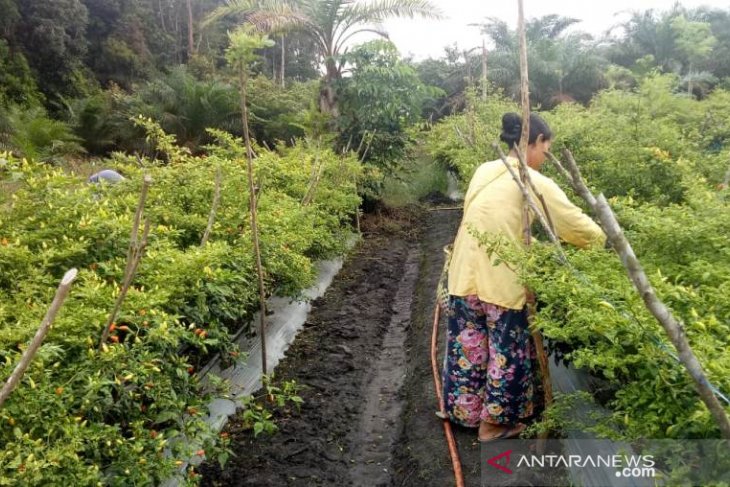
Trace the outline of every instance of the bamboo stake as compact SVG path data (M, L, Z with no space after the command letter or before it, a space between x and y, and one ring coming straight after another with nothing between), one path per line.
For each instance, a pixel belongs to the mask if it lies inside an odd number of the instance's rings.
M608 238L609 242L619 256L633 284L648 309L664 329L677 351L679 359L692 379L700 397L717 423L724 439L730 439L730 421L724 409L713 391L700 362L695 355L685 334L683 324L676 319L669 308L658 297L632 247L625 235L612 209L603 194L595 197L584 182L580 170L571 153L566 149L564 153L576 192L585 200L595 213Z
M370 139L366 146L365 145L365 150L362 155L359 162L363 163L366 159L367 155L370 150L375 137L377 133L377 129L375 129L371 134Z
M529 172L528 168L523 155L518 149L517 151L518 155L518 159L522 172L522 179L527 182L534 195L536 196L541 203L545 218L551 232L556 236L556 231L545 200L543 195L534 184Z
M216 175L214 195L211 209L207 225L201 241L201 247L205 247L213 228L216 215L220 200L222 180L222 175L221 166L219 165L216 171Z
M531 245L532 237L530 231L529 207L531 207L550 236L551 240L560 248L560 244L552 229L552 225L540 211L535 203L530 197L527 187L529 175L526 164L522 157L527 157L529 141L530 125L529 77L528 68L527 45L524 10L523 0L518 0L518 28L520 43L520 66L522 121L522 128L519 146L517 151L520 162L520 174L521 190L527 204L523 211L525 242L527 246ZM536 312L536 305L533 293L526 289L529 326L535 347L541 374L546 409L551 405L553 398L552 387L547 356L544 347L541 332L534 327L534 316ZM547 431L539 435L538 451L544 453ZM518 182L511 168L507 165L516 182ZM544 198L542 202L544 206Z
M319 160L319 154L317 154L315 163L315 167L313 169L313 174L310 179L310 183L307 192L303 198L301 202L301 206L308 206L312 201L316 192L317 186L319 185L324 169L324 162Z
M109 336L111 324L115 321L134 278L145 248L146 248L150 225L149 220L145 218L143 234L140 241L138 234L142 216L148 193L152 180L149 175L145 175L143 181L140 197L133 221L133 225L130 236L130 244L127 256L127 260L119 295L118 295L113 308L103 328L99 343L99 350L102 350Z
M134 216L127 256L127 261L125 269L125 276L131 265L138 240L138 232L148 193L152 180L148 174L143 177L143 183L138 204Z
M282 89L285 89L286 85L285 79L286 67L285 68L286 62L286 53L285 48L286 42L286 38L284 34L281 34L280 38L281 42L281 62L280 71L281 81L280 79Z
M485 101L487 100L488 79L487 74L487 55L486 42L483 38L482 55L482 100Z
M499 145L495 143L493 147L499 154L501 159L515 182L518 186L528 207L537 217L540 223L546 231L551 242L561 249L562 247L558 238L552 229L552 227L549 223L547 218L542 211L537 205L534 199L514 168L510 165L506 155Z
M261 342L262 375L266 375L268 371L267 366L266 340L265 333L266 325L265 320L266 310L264 278L259 240L258 222L257 213L257 199L255 190L253 170L253 153L248 124L247 95L247 74L243 62L239 66L240 100L243 127L247 158L247 168L249 188L249 196L250 218L252 233L252 237L256 262L259 287L260 309L260 325L259 327Z
M563 177L568 181L571 186L575 189L576 186L572 176L564 167L561 163L553 154L549 152L545 152L546 155L551 161Z
M522 128L519 148L522 153L526 155L529 140L530 126L529 76L528 71L527 46L524 12L523 0L518 0L518 28L520 43L520 68L521 90L522 124Z
M58 313L69 293L71 285L77 276L77 269L73 268L65 274L60 283L53 300L34 337L31 341L28 347L22 355L19 362L10 376L5 383L0 391L0 407L1 407L19 383L50 329Z

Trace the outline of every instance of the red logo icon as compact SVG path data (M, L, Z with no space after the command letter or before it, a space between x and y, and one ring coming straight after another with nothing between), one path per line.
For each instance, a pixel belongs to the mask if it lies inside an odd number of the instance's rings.
M508 450L494 457L487 460L487 463L493 467L504 472L508 474L512 474L514 472L508 468L510 461L510 457L513 450ZM497 463L501 459L505 457L504 464Z

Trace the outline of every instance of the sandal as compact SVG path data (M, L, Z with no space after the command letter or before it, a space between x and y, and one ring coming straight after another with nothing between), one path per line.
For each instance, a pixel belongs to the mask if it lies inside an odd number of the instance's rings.
M518 437L526 428L526 425L522 423L518 423L514 426L510 427L506 427L499 435L485 439L480 438L479 436L478 441L481 443L486 443L502 439L506 439Z

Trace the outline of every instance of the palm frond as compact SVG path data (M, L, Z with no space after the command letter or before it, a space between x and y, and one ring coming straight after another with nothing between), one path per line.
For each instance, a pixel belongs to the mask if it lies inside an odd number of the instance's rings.
M360 3L351 5L348 9L348 14L359 22L381 22L389 18L396 17L404 17L409 18L420 17L432 19L443 19L444 16L440 9L427 0L375 0L369 3Z
M505 48L507 49L516 48L516 35L511 30L506 22L500 19L493 17L488 17L485 23L475 24L480 26L483 35L485 35L491 39L497 48Z
M206 17L201 24L204 29L226 17L232 16L241 17L242 19L251 23L261 30L272 30L290 23L294 23L302 17L298 14L298 10L295 2L283 0L227 0L225 4L217 8Z
M289 7L273 10L268 10L264 9L255 11L246 16L246 20L261 32L279 32L306 27L310 26L310 19L305 15Z
M351 38L357 35L364 33L370 33L375 34L386 39L390 39L389 35L382 25L374 25L369 27L362 27L350 32L347 30L343 30L339 36L335 44L335 51L340 51L347 43Z

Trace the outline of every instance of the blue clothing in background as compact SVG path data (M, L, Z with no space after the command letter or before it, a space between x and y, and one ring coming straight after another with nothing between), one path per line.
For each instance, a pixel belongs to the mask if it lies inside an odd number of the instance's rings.
M115 171L106 169L96 173L92 175L88 178L88 183L98 183L103 180L110 183L116 183L125 179L122 175Z

